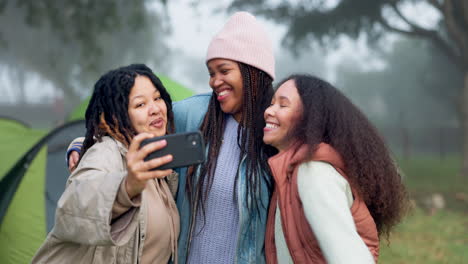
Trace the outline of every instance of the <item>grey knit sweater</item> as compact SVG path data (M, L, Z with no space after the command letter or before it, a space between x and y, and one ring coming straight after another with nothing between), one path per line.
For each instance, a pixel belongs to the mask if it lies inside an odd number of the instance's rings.
M212 185L209 195L207 199L205 221L199 209L196 219L195 231L191 245L188 263L233 263L235 258L238 237L239 221L239 212L237 204L234 199L234 183L236 174L238 169L240 150L237 141L237 132L238 124L231 115L226 115L227 119L223 137L224 139L220 151Z

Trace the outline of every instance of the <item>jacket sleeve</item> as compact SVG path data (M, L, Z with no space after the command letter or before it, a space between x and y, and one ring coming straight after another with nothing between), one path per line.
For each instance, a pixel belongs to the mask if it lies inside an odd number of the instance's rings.
M121 155L117 147L113 141L109 140L94 144L84 155L77 168L67 181L67 186L58 203L55 220L55 224L52 232L54 236L61 240L88 245L123 245L131 238L138 226L139 207L133 207L112 221L112 210L122 183L126 175Z
M79 153L81 153L81 149L85 138L83 137L77 137L79 138L75 138L70 144L67 149L66 154L65 161L66 159L66 165L68 168L68 163L70 154L72 151L76 151Z
M176 131L177 133L183 132L194 131L198 130L203 118L205 115L211 96L212 95L207 93L193 96L180 101L174 102L173 105L174 119Z
M328 263L349 263L353 264L374 263L374 260L369 249L359 235L356 228L350 209L353 203L353 198L350 186L344 177L335 170L330 164L316 161L312 161L300 165L298 172L298 189L306 217L315 235L325 257Z

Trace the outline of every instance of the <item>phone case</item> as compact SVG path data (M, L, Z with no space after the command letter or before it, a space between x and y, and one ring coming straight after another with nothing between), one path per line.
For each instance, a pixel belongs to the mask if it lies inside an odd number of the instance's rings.
M201 133L197 131L196 132L192 132L173 134L153 138L142 141L140 148L149 143L160 140L166 139L167 144L164 148L151 153L145 158L145 161L155 158L163 156L171 153L174 159L170 162L154 169L170 169L189 166L202 163L205 159L205 145Z

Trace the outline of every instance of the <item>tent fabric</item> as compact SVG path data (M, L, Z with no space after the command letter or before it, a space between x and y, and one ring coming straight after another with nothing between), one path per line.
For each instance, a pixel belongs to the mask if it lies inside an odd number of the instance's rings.
M19 127L24 128L31 128L30 125L23 121L12 117L1 115L0 116L0 122L6 122L10 123L11 126Z
M47 133L41 130L32 129L25 123L16 119L3 116L0 116L0 181L4 176L7 173L28 149L29 149L42 137Z
M38 141L13 167L0 182L0 263L29 263L33 255L45 239L46 235L51 229L54 223L54 217L57 202L63 192L69 173L65 163L64 154L71 140L85 133L85 121L73 121L55 129Z

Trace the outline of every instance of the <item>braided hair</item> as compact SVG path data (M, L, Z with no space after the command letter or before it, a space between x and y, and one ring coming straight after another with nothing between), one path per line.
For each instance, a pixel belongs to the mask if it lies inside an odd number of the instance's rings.
M237 134L237 141L240 148L240 157L238 167L244 156L247 163L246 168L247 182L246 201L250 196L252 201L252 206L248 203L248 210L257 210L261 207L265 208L269 205L260 204L260 199L255 199L264 191L271 193L273 187L270 178L271 173L267 161L267 159L277 151L275 149L263 143L263 130L265 123L263 116L263 112L270 103L273 93L272 78L263 71L249 65L238 62L242 78L243 86L243 102L241 110L242 114L239 124ZM222 141L225 124L225 115L222 110L214 92L209 103L207 112L201 124L200 129L203 135L204 139L209 145L207 161L200 166L200 173L198 177L192 177L197 169L193 167L189 169L188 178L186 188L191 206L202 209L202 213L205 217L205 205L212 185ZM261 190L262 177L267 183L267 190ZM234 189L236 189L239 175L236 174ZM237 199L235 190L234 193L234 200Z
M172 107L172 102L169 94L158 77L154 74L150 68L143 64L133 64L131 65L112 70L102 76L96 83L88 106L85 113L86 125L86 133L80 157L83 157L85 152L97 141L101 141L102 136L109 136L119 141L128 147L132 139L137 133L131 123L128 112L129 99L129 95L134 85L137 76L147 76L159 92L167 107L167 133L174 133L174 125Z

